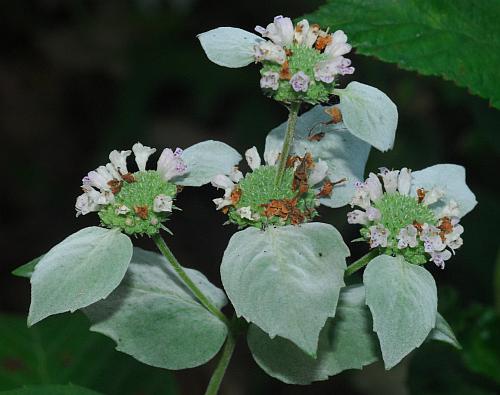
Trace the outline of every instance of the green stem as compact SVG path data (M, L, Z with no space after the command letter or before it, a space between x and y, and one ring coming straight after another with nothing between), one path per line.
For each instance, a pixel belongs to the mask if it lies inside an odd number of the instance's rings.
M295 130L299 111L301 102L295 102L290 104L289 110L289 114L286 133L283 144L279 163L278 168L275 179L275 185L279 185L283 177L286 167L287 162L291 147L293 143Z
M227 325L229 326L229 321L225 315L215 306L212 303L209 299L196 285L186 273L165 242L158 232L153 237L157 247L169 262L173 268L185 284L191 291L203 306Z
M236 344L236 340L240 330L237 319L234 316L229 327L229 332L220 358L210 380L206 390L205 395L216 395L218 392L222 381L232 356Z
M350 265L348 267L345 272L345 275L348 276L352 275L354 273L364 267L375 257L379 255L379 254L378 250L372 250L356 261Z

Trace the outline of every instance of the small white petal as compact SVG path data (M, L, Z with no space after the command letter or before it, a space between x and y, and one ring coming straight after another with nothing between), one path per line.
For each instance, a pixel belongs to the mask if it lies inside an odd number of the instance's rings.
M425 205L430 205L435 203L443 197L445 193L442 189L438 188L432 188L431 190L426 192L425 196L422 202Z
M379 173L382 178L384 183L384 187L387 193L394 193L397 191L398 185L398 180L399 170L396 170L390 171L386 168L380 168L381 172L382 173Z
M251 207L249 206L247 207L243 207L236 210L236 211L240 216L240 217L244 219L248 219L253 221L254 219L251 211Z
M228 176L224 175L217 175L212 178L211 182L212 186L219 189L220 188L225 190L229 189L231 190L234 186L235 185L231 179Z
M244 178L242 172L236 167L235 166L229 175L229 177L234 183L238 183Z
M270 166L274 166L278 160L280 156L281 152L277 150L268 150L270 151L265 151L264 156L264 160L266 164Z
M405 167L401 169L398 180L398 190L401 195L409 195L411 184L412 177L411 176L411 170Z
M387 229L381 224L376 224L378 225L374 225L369 228L370 232L370 246L371 248L375 248L379 246L382 247L387 247L388 237L390 235L390 231Z
M152 154L156 152L156 149L151 147L145 146L138 142L137 143L133 145L132 150L134 152L135 158L139 171L145 171L146 169L146 165L149 158Z
M379 221L381 218L381 214L379 210L377 208L373 207L368 207L366 210L367 218L371 221Z
M175 152L167 148L163 150L157 163L157 170L162 176L164 180L168 181L174 178L185 174L188 170L186 165L182 159L182 149L177 148Z
M121 205L115 209L115 213L118 215L124 215L131 211L130 210L126 205Z
M251 169L254 170L260 167L261 163L261 159L255 146L246 151L245 153L245 157L248 164Z
M365 212L361 210L354 210L352 211L347 213L347 222L350 224L360 224L365 225L369 223L369 221L366 212Z
M368 178L367 178L365 182L366 188L370 196L370 199L374 202L378 201L381 197L382 197L383 193L382 185L377 175L373 173L370 173Z
M162 194L155 196L153 203L153 211L158 213L163 212L171 212L173 207L173 202L172 197Z
M109 159L110 161L119 173L123 175L128 173L126 160L129 155L133 152L129 150L125 151L121 151L113 150L109 155Z

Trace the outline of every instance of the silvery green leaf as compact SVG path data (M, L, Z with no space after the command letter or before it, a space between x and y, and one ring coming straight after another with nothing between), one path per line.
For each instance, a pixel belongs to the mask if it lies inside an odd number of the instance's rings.
M73 234L51 249L37 264L31 277L31 304L27 321L30 326L51 315L69 311L72 312L105 298L119 285L125 274L132 255L132 243L129 237L116 230L111 230L98 227L87 227Z
M434 330L433 328L428 337L428 340L434 340L444 342L449 344L458 349L462 348L448 322L443 318L441 314L437 313L436 320L436 324Z
M292 152L302 156L306 152L310 152L316 160L321 159L327 162L329 169L328 176L332 182L347 178L346 182L335 186L330 198L321 199L321 203L329 207L340 207L350 203L354 194L354 183L363 179L364 172L370 149L370 145L352 135L342 123L336 124L327 124L332 118L324 112L325 108L319 105L300 116L297 121L294 144ZM272 151L281 151L286 128L286 122L271 131L267 137L265 150L268 154ZM321 131L325 133L324 137L319 141L311 141L307 138Z
M188 174L173 180L176 184L186 186L200 186L209 183L214 176L220 174L229 174L237 164L241 161L242 157L238 152L228 145L222 142L209 140L194 145L188 148L183 152L182 157L188 168Z
M366 289L366 301L372 313L374 323L373 327L379 339L383 358L386 369L390 369L415 348L420 346L427 337L436 324L437 306L437 292L435 283L431 274L423 267L405 262L402 257L393 257L386 255L380 255L371 261L364 272L363 279Z
M310 355L315 355L317 349L319 334L329 316L334 318L340 289L344 284L343 276L346 266L345 259L350 253L338 231L331 225L320 223L309 223L299 226L268 227L265 231L252 227L248 228L233 235L224 254L221 267L222 282L238 316L242 316L248 321L256 324L272 337L279 336L290 340Z
M219 65L231 68L237 68L245 66L255 61L254 52L254 46L264 40L255 34L246 31L238 28L228 27L220 27L215 29L202 33L197 36L208 58L213 62Z
M36 266L40 261L43 257L45 255L42 255L38 257L33 259L29 262L16 268L16 269L12 271L12 274L18 277L31 278L31 277Z
M255 360L262 369L269 375L289 384L310 384L311 382L325 380L329 377L348 369L359 369L379 359L379 353L377 339L372 329L372 322L370 313L365 303L365 292L364 287L360 285L343 288L340 295L336 317L328 320L320 335L317 358L315 359L305 353L290 341L279 337L272 339L264 332L255 325L251 325L247 337L250 349Z
M201 305L184 285L165 259L161 255L136 248L123 283L106 299L87 307L84 311L93 323L91 330L108 336L117 343L117 350L128 354L148 365L174 370L198 366L210 360L219 350L227 335L227 326ZM199 272L189 269L185 269L188 275L219 309L227 303L224 293L213 285Z
M465 167L453 164L438 164L419 171L412 172L412 192L415 194L416 189L421 188L428 190L435 188L441 189L445 194L440 201L430 206L438 215L447 202L453 200L458 203L461 218L468 213L476 206L477 202L475 196L466 183Z
M393 147L398 120L398 113L396 105L392 102L388 96L376 88L354 81L347 85L346 89L337 89L333 92L340 97L339 107L342 114L343 121L348 130L356 136L381 151L387 151Z

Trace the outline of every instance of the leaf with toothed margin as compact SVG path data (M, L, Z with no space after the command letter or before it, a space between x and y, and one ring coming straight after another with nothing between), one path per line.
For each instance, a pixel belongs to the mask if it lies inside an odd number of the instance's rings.
M220 27L215 29L202 33L197 36L208 58L213 62L221 66L232 68L237 68L246 66L255 61L254 50L255 45L264 41L261 37L247 31L238 28L228 27Z
M414 349L422 344L436 325L437 309L437 291L435 282L431 274L423 267L406 262L402 257L393 257L386 255L381 255L371 260L364 272L363 279L366 289L366 302L369 307L373 317L373 327L379 339L383 358L386 369L392 368Z
M264 332L255 325L251 325L247 337L248 343L253 356L259 366L268 374L288 384L309 384L315 381L321 381L348 369L359 369L378 360L380 353L376 336L372 329L371 315L365 303L365 291L363 285L356 285L343 288L341 292L338 304L336 317L328 320L320 335L317 358L313 358L305 353L290 341L279 337L272 339Z
M279 336L290 340L309 355L315 355L317 349L319 334L327 319L335 316L340 289L344 284L345 259L350 253L340 234L333 226L321 223L308 223L298 226L269 227L265 231L252 227L248 228L233 235L224 254L221 266L221 274L223 285L238 315L259 326L272 337Z
M458 205L461 218L471 211L476 206L477 202L474 194L466 184L466 179L465 168L461 166L453 164L440 164L431 166L419 171L412 172L412 193L416 195L416 189L421 188L428 190L435 188L440 189L444 192L444 196L436 203L429 206L438 216L445 205L453 199Z
M203 307L181 280L164 257L156 253L134 248L134 254L124 281L109 297L84 309L85 313L93 323L91 330L108 336L117 343L117 350L125 353L148 365L174 370L194 367L206 363L217 353L224 342L227 334L227 325ZM198 287L212 302L219 309L225 305L227 300L223 292L208 281L205 276L196 270L185 269L186 273Z
M124 276L132 256L132 243L129 237L116 230L111 230L98 227L87 227L73 234L51 249L37 264L31 277L32 294L28 320L30 326L51 315L69 311L69 313L89 305L108 296L120 283Z
M185 175L171 180L176 184L184 186L201 186L210 182L213 177L220 174L230 174L234 167L241 161L242 157L238 152L228 145L222 142L209 140L194 145L186 149L182 154L182 158L187 166L188 171Z
M302 155L306 152L310 152L315 160L321 159L327 162L329 168L328 176L333 183L346 177L347 181L335 186L331 197L321 199L321 204L330 207L340 207L350 203L354 194L354 183L363 179L366 163L370 150L370 145L351 134L343 123L327 124L332 118L324 112L326 107L318 105L298 117L295 133L295 138L292 153ZM267 136L265 150L267 154L273 151L281 151L287 124L285 122L270 132ZM320 141L311 141L307 138L321 132L326 133Z
M398 120L398 113L396 105L392 102L388 96L376 88L368 85L353 81L347 85L346 89L335 89L334 93L340 97L339 108L341 112L343 121L348 130L357 137L373 146L381 151L386 151L392 149L394 142Z

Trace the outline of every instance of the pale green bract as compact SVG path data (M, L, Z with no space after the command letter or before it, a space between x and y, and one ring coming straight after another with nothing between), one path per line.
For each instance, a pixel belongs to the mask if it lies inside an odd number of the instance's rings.
M437 306L437 293L435 281L430 273L423 267L405 262L402 257L393 257L386 255L380 255L372 260L368 265L364 273L363 279L366 289L366 301L371 311L374 323L373 327L379 339L383 358L386 369L390 369L415 348L420 346L428 336L431 330L436 326Z
M354 194L354 184L363 178L366 163L370 150L370 145L351 134L342 123L336 124L326 124L332 119L324 111L326 107L318 105L298 117L295 133L295 138L292 153L302 155L306 152L310 152L316 162L320 159L325 161L329 166L328 177L334 182L346 178L346 182L335 185L331 198L320 198L321 204L334 208L344 206L350 202ZM271 131L267 136L265 150L267 155L273 151L281 151L286 128L286 122ZM326 133L320 141L310 141L307 137L322 132Z
M208 58L213 62L221 66L232 68L237 68L245 66L255 61L254 52L255 45L263 41L262 38L254 34L238 28L228 27L220 27L215 29L202 33L197 36Z
M248 321L256 324L272 337L279 336L290 340L310 355L316 355L319 334L328 318L334 317L340 290L344 283L343 275L346 267L345 259L350 253L340 234L333 226L321 223L309 223L298 226L269 227L264 231L251 227L233 235L224 254L221 266L222 282L238 316L242 316Z
M121 282L125 274L132 255L132 243L129 237L116 230L110 230L98 227L87 227L73 234L51 249L37 264L31 277L32 294L28 320L30 326L51 315L80 309L107 297Z
M209 140L194 145L183 151L182 158L187 167L188 171L186 175L173 179L174 184L185 186L201 186L210 182L215 175L222 174L230 174L234 167L241 161L242 157L235 149L224 143L217 141Z
M436 203L429 207L439 215L443 207L453 199L458 204L458 208L460 213L460 217L464 216L472 210L476 206L477 202L474 194L467 185L465 171L464 167L453 164L438 164L419 171L412 172L412 193L416 195L416 189L421 188L428 190L435 188L440 189L444 192L444 196Z
M107 299L90 306L84 310L93 323L91 330L108 336L117 343L117 349L148 365L174 370L194 367L206 363L218 352L228 334L226 325L201 305L171 268L165 258L158 254L134 247L134 254L124 281ZM217 308L221 308L227 303L224 293L209 282L204 275L194 270L185 269L188 275Z
M462 348L451 328L447 321L443 318L441 314L437 313L436 320L436 324L434 330L433 328L429 335L429 340L434 340L443 342L447 343L458 349Z
M254 325L250 327L248 335L248 343L254 358L261 368L270 375L286 383L293 384L309 384L314 381L326 380L330 376L337 374L348 369L359 369L379 359L379 351L376 337L372 329L371 315L365 304L365 291L363 285L356 285L343 288L341 292L338 304L336 318L328 320L320 335L318 350L316 359L309 356L288 340L278 337L272 339L264 332Z
M396 105L392 102L388 96L376 88L368 85L353 81L347 85L346 89L335 89L334 94L340 96L340 101L339 108L341 112L344 124L351 133L381 151L387 151L393 147L398 120L398 113Z

